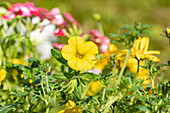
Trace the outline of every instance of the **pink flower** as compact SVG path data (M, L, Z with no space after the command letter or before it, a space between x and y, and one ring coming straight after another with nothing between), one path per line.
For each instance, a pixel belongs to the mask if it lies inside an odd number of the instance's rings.
M53 46L56 47L61 51L62 49L66 44L63 44L53 43Z
M39 9L35 7L34 3L30 2L26 2L25 4L18 3L16 4L12 4L11 7L13 8L9 8L8 11L8 15L3 16L4 19L11 20L15 18L16 18L17 15L20 15L25 17L29 17L33 15L39 16L37 15L39 15L38 10Z
M10 21L14 19L15 17L16 19L16 14L9 14L7 15L3 15L2 17L7 20Z
M32 2L26 2L25 6L29 9L32 15L40 16L39 15L39 8L35 7L34 3Z
M49 12L50 11L45 8L38 8L39 16L40 19L42 20L48 17L50 18L50 15L48 15ZM51 18L52 18L52 17L51 16Z
M64 15L68 20L73 22L75 20L71 14L70 13L64 12Z
M57 36L65 37L65 33L66 31L67 30L58 28L54 31L54 35Z
M41 20L45 19L46 18L47 19L52 23L58 26L64 27L65 25L65 21L62 16L60 11L59 8L54 8L50 11L46 10L48 9L43 8L39 8L39 11L40 15L39 16Z
M94 68L90 70L87 72L95 73L93 74L98 74L102 72L101 70Z
M63 13L66 18L67 19L71 22L72 22L78 25L79 26L80 26L79 22L75 19L73 17L70 13L65 12Z
M55 15L60 14L61 13L59 9L60 8L53 8L50 12L50 14Z
M100 51L104 53L106 52L108 48L110 43L110 39L106 36L102 36L98 30L92 30L88 33L92 36L91 39L95 44L96 42L96 44L99 48Z
M49 16L50 14L52 18L49 18L52 22L53 23L59 26L63 24L64 22L64 20L59 9L60 8L54 8L49 12Z
M102 36L98 30L93 30L95 29L92 30L88 33L96 37L101 37Z

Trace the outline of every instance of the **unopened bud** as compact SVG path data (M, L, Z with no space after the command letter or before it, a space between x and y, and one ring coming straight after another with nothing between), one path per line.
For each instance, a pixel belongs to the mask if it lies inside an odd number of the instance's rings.
M167 38L170 38L170 28L166 28L165 30L164 28L164 31L166 35Z
M94 13L93 15L93 19L96 21L100 21L101 19L101 17L99 13Z

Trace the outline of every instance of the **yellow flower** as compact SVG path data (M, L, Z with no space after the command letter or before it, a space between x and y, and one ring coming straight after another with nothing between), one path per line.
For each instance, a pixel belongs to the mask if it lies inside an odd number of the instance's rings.
M20 64L27 65L27 63L17 58L13 59L11 59L10 62L14 64Z
M24 78L24 74L21 74L20 77L23 78Z
M108 57L105 58L100 60L96 63L96 64L94 68L98 69L102 71L105 67L105 65L106 67L109 62L109 56L106 54L103 55Z
M137 76L137 80L144 80L142 83L145 90L146 90L148 84L151 85L150 77L149 73L147 69L141 67L140 69L139 67L139 71Z
M151 54L160 54L160 52L158 51L154 51L148 50L149 42L149 38L147 37L142 37L144 38L139 37L135 42L134 47L133 45L132 51L130 55L130 57L136 58L138 60L148 59L152 61L156 61L154 62L161 61L155 56ZM118 54L117 58L118 60L122 60L125 59L126 55L128 51L129 50L125 49L123 50Z
M68 45L64 46L62 49L62 54L63 58L67 60L68 61L68 65L72 68L76 70L80 70L84 69L88 70L92 69L92 66L93 68L95 64L97 60L96 61L95 55L98 54L98 48L96 44L91 41L85 42L84 39L79 36L75 36L71 37L68 41Z
M151 60L152 61L156 61L154 62L161 61L155 56L151 54L160 54L160 52L158 51L154 51L148 50L149 42L149 37L142 37L144 38L139 37L135 42L135 43L132 49L131 55L132 57L136 57L138 60L145 59L145 58Z
M126 65L132 73L137 73L138 66L138 59L140 63L139 64L140 65L144 66L145 64L145 63L144 59L148 59L152 61L161 61L155 56L151 54L160 54L160 52L158 51L148 51L149 42L149 38L147 37L142 37L144 38L139 37L135 42L134 47L133 45L132 51L130 55L130 57ZM122 67L124 63L128 50L126 49L122 50L116 57L116 64L120 65L118 66L121 67Z
M17 75L19 74L17 70L18 69L13 69L12 72L12 76L14 80L17 80Z
M105 54L104 52L104 56L108 56L107 57L98 61L94 68L98 69L102 71L108 64L110 60L110 56L116 54L118 50L117 46L113 44L109 44L108 50Z
M6 78L6 70L4 69L0 69L0 84L1 86L1 82Z
M76 106L75 102L74 102L70 100L69 100L66 105L64 110L59 111L58 113L82 113L82 107L80 106Z
M127 66L132 73L137 73L138 69L139 68L139 72L142 67L140 67L140 66L145 66L145 60L141 60L139 61L139 65L140 65L139 67L138 64L138 60L135 58L130 57L128 61L126 66ZM138 72L138 74L139 74L139 73Z
M33 80L31 79L29 79L29 83L32 84L33 82Z
M89 90L88 91L88 95L91 96L96 95L100 92L103 87L102 83L98 81L93 81L90 86Z
M118 49L116 45L112 44L109 44L108 50L110 54L111 52L112 56L113 54L117 53Z

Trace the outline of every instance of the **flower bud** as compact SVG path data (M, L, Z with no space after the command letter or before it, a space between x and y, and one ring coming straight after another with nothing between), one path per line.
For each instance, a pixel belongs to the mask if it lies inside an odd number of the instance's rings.
M170 28L166 28L165 30L164 28L164 31L166 35L166 37L170 38Z
M99 13L94 13L93 15L93 19L96 21L100 21L101 19L101 17Z

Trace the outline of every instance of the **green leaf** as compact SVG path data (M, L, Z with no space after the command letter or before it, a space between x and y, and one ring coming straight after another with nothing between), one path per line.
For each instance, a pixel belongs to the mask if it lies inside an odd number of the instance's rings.
M2 107L0 107L0 113L6 113L12 108L16 106L16 104L9 104L7 105L6 105Z
M138 106L139 110L144 111L150 111L150 110L147 106L141 105Z
M54 73L52 76L57 79L62 80L67 80L67 77L62 73Z
M34 58L32 58L32 57L28 59L29 65L32 67L39 67L37 66L41 63L40 62L38 59Z
M55 49L51 49L51 52L55 59L57 59L61 57L62 57L61 52L60 51Z
M117 37L121 36L118 34L111 33L110 36L110 38Z
M10 8L11 8L11 6L9 2L2 2L1 1L0 6L4 6Z
M33 83L35 84L39 84L40 83L40 79L36 79Z
M68 62L62 57L62 55L60 51L55 49L51 49L51 53L55 59L59 61L60 63L65 64Z

